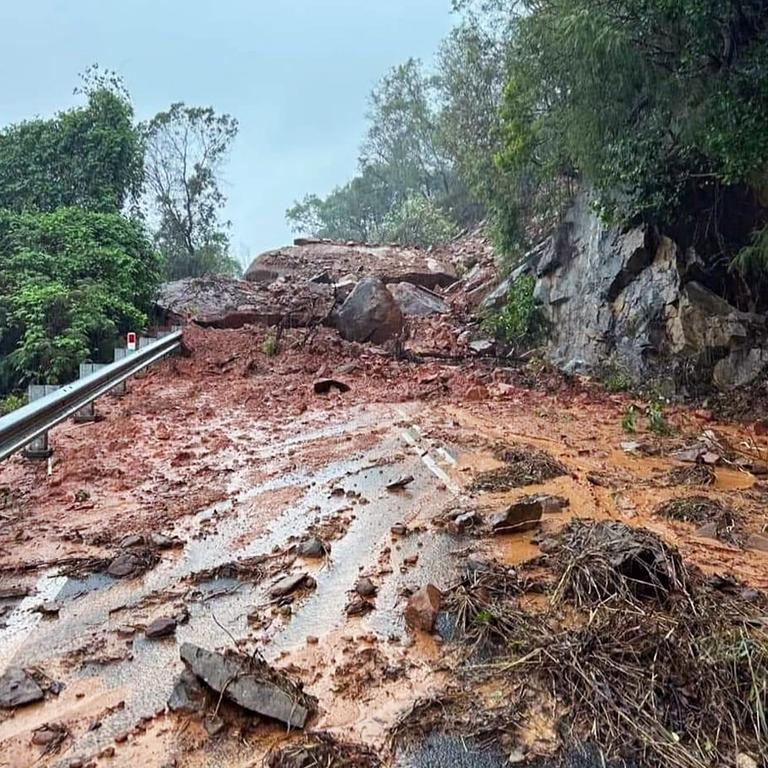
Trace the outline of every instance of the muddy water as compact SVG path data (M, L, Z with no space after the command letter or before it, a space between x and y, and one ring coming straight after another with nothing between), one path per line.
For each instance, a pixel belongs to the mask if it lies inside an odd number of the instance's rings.
M133 623L145 624L157 615L169 615L182 605L179 580L201 570L284 547L311 523L323 523L345 510L354 517L342 538L332 543L331 560L321 567L307 562L293 565L313 572L318 588L299 602L290 621L272 626L260 650L273 659L287 649L305 644L307 636L326 636L346 621L344 609L356 579L383 558L388 564L379 580L377 610L363 620L362 628L384 639L404 632L400 593L404 585L429 581L445 587L453 572L450 552L458 545L454 538L416 533L393 542L389 529L396 522L411 524L417 519L428 520L453 497L440 478L440 465L451 464L446 454L433 456L412 433L404 440L403 409L386 415L361 413L336 425L330 425L265 447L262 471L269 476L275 458L315 442L342 441L355 432L388 425L372 449L322 466L275 475L255 486L245 488L238 476L232 478L230 500L205 509L179 525L175 533L187 541L182 553L169 555L143 579L120 582L101 576L70 580L48 572L40 577L35 595L21 601L0 631L0 663L45 668L66 685L56 708L98 713L106 706L119 708L100 718L101 727L78 735L61 766L75 755L92 755L113 742L116 735L162 710L181 668L177 645L187 641L217 649L252 635L246 618L254 607L268 603L268 584L253 586L229 581L199 586L214 597L186 603L190 621L178 627L175 640L149 641L140 632L125 638ZM0 724L0 742L48 720L47 705L28 708L12 720ZM293 501L266 527L259 522L261 501L284 489L293 489ZM57 600L62 606L59 619L47 620L29 610L44 600ZM408 473L415 480L403 491L387 491L385 485ZM410 555L419 555L417 565L407 569L402 561ZM153 608L140 607L150 597L157 596L160 604ZM342 488L346 495L330 494L331 488Z

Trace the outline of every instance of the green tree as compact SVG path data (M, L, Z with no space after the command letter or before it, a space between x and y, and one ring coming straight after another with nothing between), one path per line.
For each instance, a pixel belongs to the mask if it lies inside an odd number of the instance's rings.
M0 132L0 208L16 211L52 211L60 207L75 206L99 212L118 212L140 193L143 175L143 148L140 135L133 123L133 109L121 81L111 73L92 68L83 77L83 86L77 91L86 97L87 105L61 112L51 119L36 119L9 126Z
M146 149L146 177L152 219L156 221L156 245L164 256L166 277L173 279L212 272L238 274L241 266L229 255L228 224L219 219L226 200L221 188L221 173L238 129L237 121L229 115L217 115L212 108L190 107L182 103L174 103L167 112L159 113L143 127Z
M405 200L391 211L383 223L381 231L380 239L389 242L394 242L404 245L413 245L425 248L445 244L458 234L458 227L436 203L420 195L416 195Z
M76 208L62 208L53 212L40 214L0 211L0 395L38 378L54 383L67 381L76 375L78 364L90 357L95 358L113 342L116 333L141 327L147 322L142 310L150 305L159 275L158 258L141 226L115 213L95 213Z

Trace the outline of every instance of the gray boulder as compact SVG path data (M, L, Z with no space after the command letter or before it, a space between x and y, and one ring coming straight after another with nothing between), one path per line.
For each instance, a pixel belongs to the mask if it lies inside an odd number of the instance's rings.
M43 691L36 681L21 668L11 667L0 677L0 708L12 708L36 702L42 700L44 696Z
M714 368L713 379L716 386L722 390L729 390L750 384L757 380L759 376L763 374L768 366L768 350L760 348L733 349L728 356L718 361Z
M426 316L436 314L447 314L450 310L445 301L438 295L424 288L405 282L390 284L388 288L404 316Z
M380 344L399 335L403 329L403 315L397 303L382 281L377 278L364 278L355 287L336 314L336 326L341 336L349 341L366 342Z

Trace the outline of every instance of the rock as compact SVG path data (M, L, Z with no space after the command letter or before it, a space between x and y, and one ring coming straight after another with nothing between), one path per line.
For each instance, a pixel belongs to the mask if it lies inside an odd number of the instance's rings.
M178 547L183 545L183 543L179 538L171 537L161 533L152 533L149 537L150 544L159 549L168 549Z
M34 609L35 611L44 615L52 617L56 616L60 613L61 607L59 604L51 601L45 601Z
M415 566L418 562L419 558L419 554L413 554L403 558L403 564L406 566Z
M355 583L355 592L363 597L371 597L375 596L377 592L377 588L369 577L362 577Z
M313 537L302 542L299 546L297 551L300 556L306 558L321 558L325 556L327 551L326 546L319 538Z
M453 519L453 525L458 532L462 532L478 522L478 514L472 511L459 514Z
M0 678L0 708L12 708L29 704L42 700L44 696L43 691L36 681L22 669L17 667L10 667Z
M730 390L753 383L763 374L768 364L768 350L760 348L752 348L748 349L732 349L727 357L717 362L713 371L713 381L720 390Z
M407 625L413 629L431 633L434 627L441 604L442 594L433 584L428 584L417 591L410 597L405 609L405 618Z
M496 345L495 341L491 339L480 339L469 342L469 346L470 350L479 355L486 355L494 353Z
M746 547L749 549L755 550L763 552L768 552L768 536L753 533L747 538Z
M195 675L186 668L178 679L168 700L168 706L171 711L178 712L195 713L204 711L206 704L206 694Z
M123 549L128 549L134 547L143 545L145 542L144 536L137 534L130 534L122 538L119 546Z
M403 316L394 299L381 280L377 278L365 278L357 284L336 314L336 327L342 337L349 341L366 342L380 344L400 335L403 329Z
M350 391L350 386L343 382L334 379L327 378L316 380L313 384L313 390L315 394L322 395L327 395L334 389L343 394Z
M399 490L405 487L410 484L414 481L414 477L411 475L404 475L391 482L387 484L386 489L390 491Z
M56 727L42 726L34 731L31 742L35 745L40 746L47 746L57 740L61 739L64 732L61 727Z
M309 710L292 695L267 677L268 673L277 674L271 670L259 669L252 664L250 659L240 656L227 656L209 651L186 642L180 649L181 659L193 673L215 691L243 708L269 718L275 719L295 728L303 728L309 714Z
M537 527L543 514L549 514L561 512L569 503L567 499L558 496L542 495L525 496L514 502L503 512L495 516L492 520L493 530L498 533L515 533L533 529Z
M398 522L391 526L391 533L396 536L403 536L407 534L408 530L405 524Z
M701 538L718 539L718 526L717 522L708 522L698 528L694 533L694 535Z
M115 578L125 578L133 575L143 570L143 565L140 559L137 555L130 553L124 553L113 559L107 569L107 574Z
M331 280L337 284L352 277L376 277L386 284L404 282L430 289L449 286L457 280L455 270L426 251L413 248L338 242L323 240L299 240L294 245L262 253L256 257L245 273L245 280L265 284L271 283L282 277L288 277L292 285L303 280L308 281L319 273L326 273Z
M207 715L203 721L203 726L207 734L212 737L223 731L225 724L222 718L214 715Z
M145 636L149 639L156 639L166 637L175 633L177 626L177 622L174 618L166 617L162 617L154 620L145 628Z
M307 579L307 574L303 572L285 576L280 579L270 588L269 592L270 596L274 598L286 596L297 590L300 586L304 585Z
M368 601L358 596L356 596L349 602L345 608L345 613L349 616L362 615L373 610L373 605Z
M436 294L424 288L416 286L410 283L403 282L390 284L387 286L404 316L426 316L434 314L446 314L451 311L445 301Z

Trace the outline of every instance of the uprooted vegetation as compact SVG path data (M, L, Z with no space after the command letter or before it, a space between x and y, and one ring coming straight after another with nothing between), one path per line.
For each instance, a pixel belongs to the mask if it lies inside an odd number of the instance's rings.
M328 733L319 732L310 735L298 743L285 745L269 754L264 764L264 768L379 768L382 764L375 752L367 746L339 741Z
M673 499L659 506L656 511L656 515L669 519L694 523L704 526L702 532L711 534L718 539L739 546L743 546L746 536L742 516L734 510L718 501L705 496L694 495Z
M520 445L496 447L495 457L504 464L500 467L479 473L474 480L471 487L472 491L504 492L513 488L542 483L568 473L568 468L545 451L530 446Z
M678 552L652 533L614 522L573 521L543 547L547 554L517 571L496 565L471 564L446 598L447 609L454 614L459 655L463 660L465 695L479 694L489 684L516 701L508 720L494 724L495 737L506 749L516 744L529 719L541 710L541 702L550 700L561 752L576 744L593 743L607 759L650 768L705 768L736 765L737 754L750 754L760 761L768 758L768 633L764 622L765 598L728 581L709 579L684 564ZM436 728L450 729L455 716L449 707L444 721L437 717ZM548 599L531 607L531 593L543 591Z

